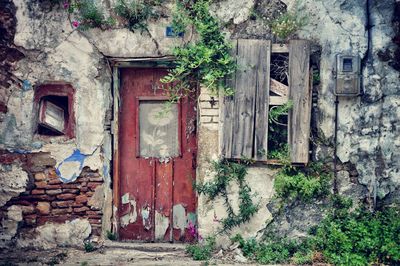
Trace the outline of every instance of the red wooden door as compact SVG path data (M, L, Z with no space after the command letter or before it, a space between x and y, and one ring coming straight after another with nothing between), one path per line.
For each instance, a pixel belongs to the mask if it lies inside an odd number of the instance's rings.
M166 99L164 87L158 80L168 73L165 69L151 68L126 68L121 70L119 149L120 202L119 207L119 235L122 240L165 241L188 241L192 239L187 228L189 224L196 224L196 195L193 189L193 183L195 179L196 145L196 108L193 97L186 97L166 110Z

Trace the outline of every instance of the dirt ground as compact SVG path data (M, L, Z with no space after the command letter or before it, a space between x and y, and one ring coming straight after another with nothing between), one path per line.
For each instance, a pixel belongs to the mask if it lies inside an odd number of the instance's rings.
M185 246L181 244L153 243L129 243L106 241L103 246L91 252L86 252L82 249L66 248L60 248L52 250L41 251L33 250L6 250L0 251L0 265L78 265L82 266L103 265L172 265L176 266L183 265L241 265L245 263L235 262L230 254L225 254L221 251L211 260L207 263L205 262L193 261L185 252Z

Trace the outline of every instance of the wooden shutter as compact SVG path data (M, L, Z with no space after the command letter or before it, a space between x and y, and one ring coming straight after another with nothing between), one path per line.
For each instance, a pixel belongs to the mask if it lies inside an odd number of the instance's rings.
M235 91L234 96L224 97L221 100L221 123L222 127L220 140L221 146L221 154L226 158L233 158L238 159L246 157L247 158L264 159L265 154L257 152L262 150L267 151L268 113L269 79L270 51L271 44L269 40L254 40L240 39L235 41L234 45L237 58L238 68L232 78L228 80L227 85L233 87Z
M289 98L293 103L293 108L290 110L288 120L288 144L290 148L290 154L292 163L300 163L304 164L308 163L309 155L309 139L310 131L311 109L311 90L309 74L310 76L310 64L309 60L310 56L310 45L308 41L304 40L291 40L289 44Z

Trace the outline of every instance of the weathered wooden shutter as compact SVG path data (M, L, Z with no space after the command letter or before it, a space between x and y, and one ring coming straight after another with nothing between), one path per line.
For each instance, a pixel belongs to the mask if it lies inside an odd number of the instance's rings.
M289 44L289 98L293 103L293 108L290 110L288 118L288 143L290 150L290 154L292 163L300 163L304 164L308 163L309 155L309 139L310 131L311 109L311 90L309 74L310 76L310 45L308 41L304 40L291 40Z
M222 128L220 142L221 146L220 148L222 156L226 158L253 158L259 160L265 159L267 150L268 114L268 103L270 78L269 74L270 56L271 44L269 40L254 40L240 39L235 41L234 45L237 58L238 69L231 79L227 81L227 86L232 86L235 91L234 96L222 97L221 102L221 122Z

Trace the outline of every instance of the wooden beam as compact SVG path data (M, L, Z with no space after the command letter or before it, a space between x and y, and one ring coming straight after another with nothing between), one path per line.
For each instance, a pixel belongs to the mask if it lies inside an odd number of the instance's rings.
M120 200L119 194L120 194L119 166L119 139L118 141L119 133L119 123L118 125L120 96L119 91L120 78L119 73L119 68L115 66L113 69L113 120L111 126L113 137L113 182L113 195L112 218L113 232L118 235L119 227L119 222L118 211Z
M283 105L286 103L287 103L288 99L287 97L275 96L270 96L269 99L269 104L270 106Z
M289 88L288 86L276 80L271 78L270 83L270 90L280 96L288 96Z
M300 163L307 164L309 157L309 142L311 113L311 100L310 71L310 43L305 40L290 40L289 65L289 98L293 103L293 108L289 111L288 120L288 143L290 150L291 161L294 163Z
M289 48L287 44L272 44L272 53L289 53Z
M271 44L269 40L260 40L238 39L236 47L238 68L235 73L234 77L228 80L227 85L229 86L233 85L235 92L234 96L224 97L220 100L221 105L220 118L222 129L220 135L220 145L221 155L226 158L237 159L245 157L250 158L263 159L266 154L268 140L267 136L268 132L268 111L270 79L269 75Z

